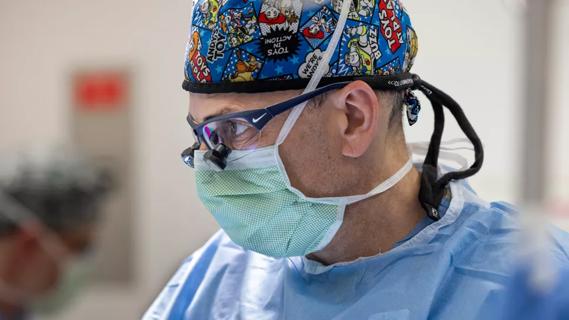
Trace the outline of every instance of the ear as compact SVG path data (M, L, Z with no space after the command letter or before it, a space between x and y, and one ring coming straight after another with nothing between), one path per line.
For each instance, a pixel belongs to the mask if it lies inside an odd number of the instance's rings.
M375 136L379 126L378 120L382 108L374 91L368 84L362 81L356 81L349 84L341 90L337 105L342 110L344 118L342 132L342 152L345 157L357 158L363 155L367 151Z

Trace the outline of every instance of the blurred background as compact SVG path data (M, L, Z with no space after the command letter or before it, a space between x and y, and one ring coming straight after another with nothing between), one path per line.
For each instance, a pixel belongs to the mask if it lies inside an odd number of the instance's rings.
M43 146L73 145L106 166L115 176L118 185L103 206L103 216L95 247L96 283L88 288L67 308L52 319L138 319L184 258L198 248L217 230L217 225L196 197L192 171L180 161L179 152L194 142L186 122L187 94L182 89L184 54L191 1L125 0L74 1L68 0L0 0L0 152ZM445 91L460 102L485 145L486 156L483 170L470 181L483 199L517 202L520 188L520 156L524 144L522 133L524 20L523 2L515 0L443 0L435 1L405 0L419 38L419 52L414 69L421 77ZM555 5L550 59L551 109L548 129L548 203L557 208L564 207L569 196L569 128L564 122L569 118L569 63L568 58L569 2L560 0ZM432 130L432 113L426 102L419 123L406 131L410 141L428 141ZM461 137L460 131L453 121L447 121L445 139ZM569 229L569 215L558 214L552 217L556 224Z

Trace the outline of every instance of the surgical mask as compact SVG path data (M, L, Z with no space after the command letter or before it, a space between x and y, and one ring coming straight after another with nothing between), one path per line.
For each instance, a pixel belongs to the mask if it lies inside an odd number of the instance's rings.
M198 193L201 199L233 241L245 248L270 256L279 257L305 255L324 248L336 234L342 223L346 206L384 192L393 186L405 176L411 168L411 159L392 176L364 195L327 198L309 198L291 186L279 156L277 147L272 146L252 151L233 151L228 160L229 166L222 172L213 164L204 160L204 152L196 152L196 178ZM474 151L467 139L453 139L441 143L440 159L449 165L456 162L461 170L468 167L468 162L464 157L453 152L461 150ZM420 158L426 155L429 142L415 142L408 144L409 153Z
M367 194L341 197L315 198L307 197L291 185L278 154L278 146L271 146L252 151L234 151L228 159L228 164L224 171L219 171L215 166L204 160L202 152L197 152L195 160L196 179L198 195L223 229L234 242L247 249L274 257L283 257L300 256L321 250L332 240L342 224L347 205L381 194L399 182L412 168L411 158L391 177L379 184Z

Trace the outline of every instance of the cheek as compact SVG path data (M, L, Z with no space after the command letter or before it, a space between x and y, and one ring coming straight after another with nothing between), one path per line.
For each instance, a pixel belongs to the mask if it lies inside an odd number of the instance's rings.
M289 178L293 187L297 188L307 196L312 197L323 197L336 195L339 173L336 163L338 153L334 133L330 126L324 124L330 120L323 116L324 112L310 110L306 110L298 121L287 139L280 149L280 154L286 169ZM316 114L320 115L318 118Z

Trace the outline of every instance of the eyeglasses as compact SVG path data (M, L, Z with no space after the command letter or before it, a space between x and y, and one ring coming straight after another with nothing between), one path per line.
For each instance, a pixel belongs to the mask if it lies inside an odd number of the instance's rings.
M218 153L217 158L222 158L220 162L217 160L213 162L223 169L225 165L224 161L232 150L246 150L255 148L264 127L276 116L300 104L326 92L344 87L350 82L341 82L333 83L271 106L264 108L232 113L214 117L198 124L190 115L186 118L193 131L196 141L193 145L182 152L181 156L183 161L189 166L193 168L194 151L199 149L204 142L210 153Z

